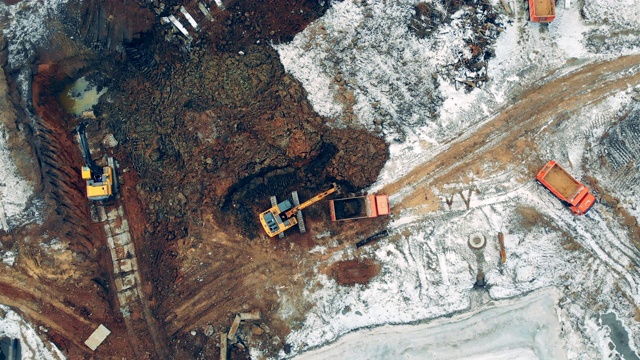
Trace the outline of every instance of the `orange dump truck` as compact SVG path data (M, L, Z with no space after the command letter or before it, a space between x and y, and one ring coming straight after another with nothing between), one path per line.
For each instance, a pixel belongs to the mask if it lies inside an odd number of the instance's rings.
M594 204L596 200L595 196L590 193L590 189L585 185L581 183L573 177L556 162L551 160L539 171L536 178L544 186L563 202L574 214L582 215L586 213Z
M388 197L387 195L366 195L368 196L363 196L330 200L330 211L332 221L338 221L378 217L376 216L387 215L390 213Z
M555 0L529 0L529 6L530 20L533 22L550 22L554 20L556 12L555 4Z

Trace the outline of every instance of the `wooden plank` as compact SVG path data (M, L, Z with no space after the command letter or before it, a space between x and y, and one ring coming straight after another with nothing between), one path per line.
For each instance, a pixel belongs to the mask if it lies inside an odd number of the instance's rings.
M249 320L260 320L261 316L261 314L259 310L255 310L255 311L247 313L241 313L239 314L240 320L244 321Z
M234 320L227 336L227 339L233 342L235 342L235 338L238 328L239 328L241 319L239 315L236 315L236 316Z
M227 334L223 333L221 333L220 340L220 360L227 360L228 358L228 349L227 338Z
M506 251L504 245L504 236L502 232L501 231L498 235L498 237L500 248L500 252L501 262L502 264L506 263Z

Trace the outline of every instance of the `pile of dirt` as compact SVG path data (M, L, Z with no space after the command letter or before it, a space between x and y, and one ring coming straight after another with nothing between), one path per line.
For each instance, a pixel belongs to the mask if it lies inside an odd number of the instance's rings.
M358 284L366 284L380 272L380 264L371 259L364 259L362 260L356 259L336 262L332 265L330 271L331 276L342 286L352 286Z

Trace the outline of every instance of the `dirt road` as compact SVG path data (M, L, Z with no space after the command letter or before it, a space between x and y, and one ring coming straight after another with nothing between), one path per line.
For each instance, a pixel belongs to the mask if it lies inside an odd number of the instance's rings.
M411 208L424 207L431 209L439 207L439 199L431 196L429 185L450 182L460 178L462 174L476 167L487 160L500 161L505 152L510 153L505 157L512 160L520 152L525 152L536 146L535 135L547 130L555 124L588 105L595 103L616 92L640 84L640 55L622 57L612 60L588 64L582 68L567 75L526 91L511 105L506 108L497 116L487 121L478 128L472 128L448 144L446 150L416 168L400 179L384 187L381 192L395 195L392 199L395 211ZM532 172L546 159L541 159L529 165Z

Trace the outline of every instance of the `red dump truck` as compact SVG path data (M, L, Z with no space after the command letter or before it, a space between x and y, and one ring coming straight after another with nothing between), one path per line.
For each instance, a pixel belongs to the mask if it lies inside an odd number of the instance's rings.
M544 186L563 202L574 214L582 215L586 213L594 204L596 200L595 196L590 193L590 189L585 185L581 183L573 177L555 161L551 160L539 171L536 178Z
M555 4L555 0L528 0L529 6L530 21L535 22L545 22L547 23L553 21L555 18L556 11Z
M390 213L388 195L368 195L362 196L330 200L330 211L332 221L338 221L368 218L372 218L383 215L387 215Z

